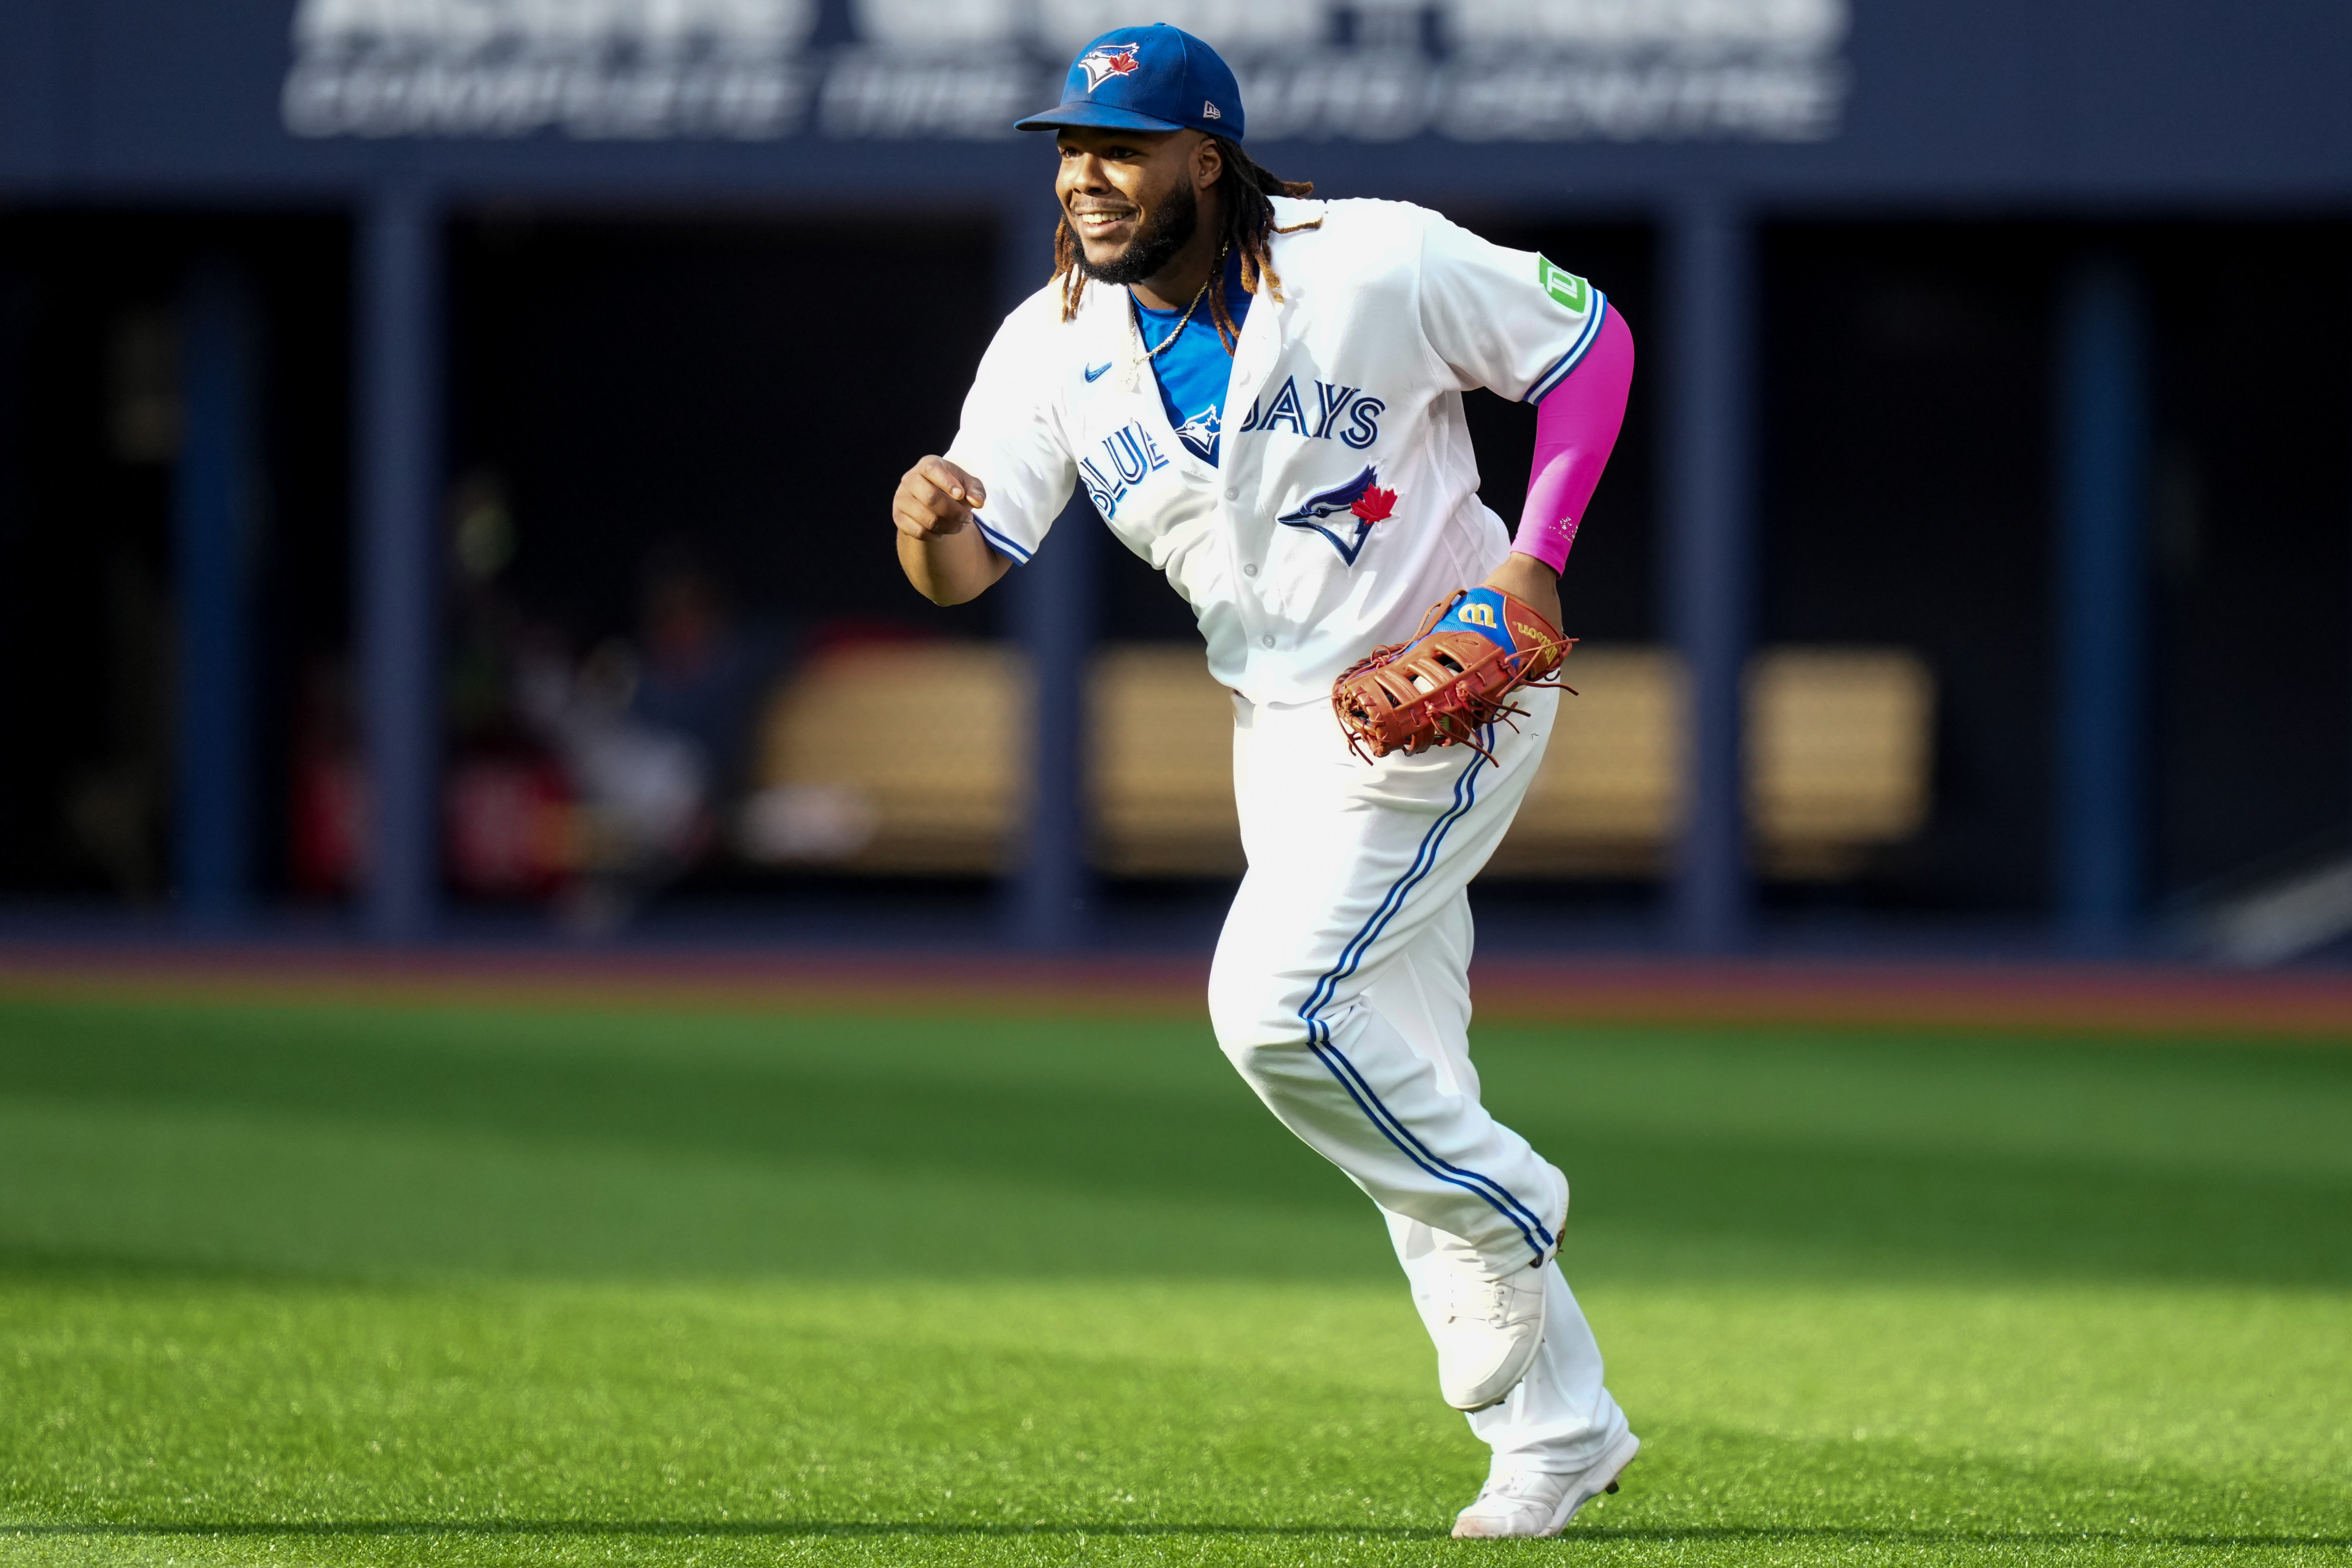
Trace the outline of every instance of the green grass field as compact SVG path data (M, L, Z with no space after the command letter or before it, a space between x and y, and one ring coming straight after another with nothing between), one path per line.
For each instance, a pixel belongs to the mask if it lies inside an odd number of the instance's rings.
M17 1000L0 1002L0 1563L1432 1563L1549 1554L1598 1563L2340 1563L2352 1553L2352 1052L2329 1048L1670 1028L1484 1028L1478 1047L1491 1103L1568 1169L1578 1188L1565 1255L1645 1448L1625 1484L1553 1543L1450 1543L1443 1533L1483 1472L1483 1451L1435 1398L1430 1357L1370 1206L1265 1116L1196 1024L1059 1019L737 1016L639 1010Z

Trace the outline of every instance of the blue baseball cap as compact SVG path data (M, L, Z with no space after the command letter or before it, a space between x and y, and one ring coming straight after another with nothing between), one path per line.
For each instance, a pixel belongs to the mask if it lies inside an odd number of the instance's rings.
M1021 131L1055 130L1067 125L1161 132L1192 129L1239 142L1244 132L1244 113L1236 79L1226 64L1204 40L1163 23L1107 32L1081 48L1069 69L1060 106L1016 122Z

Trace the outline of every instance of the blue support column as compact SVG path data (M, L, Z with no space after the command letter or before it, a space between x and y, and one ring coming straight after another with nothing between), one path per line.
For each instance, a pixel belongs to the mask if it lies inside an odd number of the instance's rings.
M25 647L21 626L9 625L7 617L25 616L26 597L42 587L27 559L35 525L31 507L32 413L37 396L31 351L38 299L20 257L0 254L0 647ZM0 811L12 822L36 821L40 786L21 763L23 739L32 725L26 710L26 682L0 683Z
M173 536L178 626L178 685L173 855L180 910L192 925L213 930L235 925L247 912L252 863L251 581L256 529L257 331L254 304L245 283L226 262L212 259L196 268L184 293L182 335L184 438L174 478Z
M1101 526L1090 506L1080 500L1065 510L1046 543L1026 566L1015 568L1012 608L1020 642L1036 671L1034 772L1023 862L1013 885L1012 935L1017 945L1048 952L1084 946L1094 889L1087 851L1091 811L1087 778L1086 673L1097 637L1096 535Z
M441 739L439 691L439 547L442 296L441 211L433 195L412 186L392 185L374 191L362 210L357 248L357 408L359 662L370 834L364 908L366 930L380 942L414 942L431 934L438 889L438 794Z
M1086 674L1097 630L1099 521L1082 496L1066 506L1046 541L1028 564L1014 567L1000 591L1009 591L1010 629L1036 670L1031 790L1020 865L1008 888L1008 934L1013 944L1041 951L1064 951L1084 945L1093 890L1087 849L1091 812L1087 782ZM1034 200L1016 204L1006 210L999 264L1002 303L1007 310L1043 284L1051 268L1053 237L1060 216L1049 195L1041 190Z
M2090 952L2116 952L2130 941L2140 904L2146 771L2144 703L2146 500L2148 441L2145 308L2135 280L2119 262L2095 259L2079 267L2063 289L2058 336L2057 438L2058 515L2057 893L2063 932L2073 946Z
M1742 677L1751 638L1753 477L1751 466L1753 247L1749 218L1721 196L1697 194L1671 210L1667 237L1668 420L1665 434L1665 621L1690 681L1684 826L1673 877L1671 939L1686 952L1718 954L1739 951L1750 941L1752 895L1745 849L1742 752Z

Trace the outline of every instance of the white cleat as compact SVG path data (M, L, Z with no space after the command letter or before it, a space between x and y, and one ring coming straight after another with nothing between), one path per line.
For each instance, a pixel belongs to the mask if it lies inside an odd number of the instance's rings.
M1491 1476L1475 1501L1458 1515L1452 1535L1460 1539L1546 1538L1559 1535L1586 1503L1601 1494L1617 1492L1619 1478L1639 1449L1639 1439L1628 1431L1583 1472L1564 1476L1518 1469Z
M1544 1328L1546 1268L1524 1265L1503 1274L1465 1244L1453 1240L1441 1247L1446 1266L1441 1289L1427 1324L1436 1348L1442 1395L1455 1409L1473 1413L1500 1403L1526 1378L1541 1346Z

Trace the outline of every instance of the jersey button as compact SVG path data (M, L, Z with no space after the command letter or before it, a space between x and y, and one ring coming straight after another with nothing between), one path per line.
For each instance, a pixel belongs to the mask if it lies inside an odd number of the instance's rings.
M1244 569L1244 575L1253 578L1258 574L1258 567L1255 564L1245 564Z
M1273 635L1269 634L1262 637L1261 641L1264 647L1270 649L1275 647L1276 640Z
M1228 488L1224 492L1225 499L1229 500L1238 500L1239 491L1237 488Z

